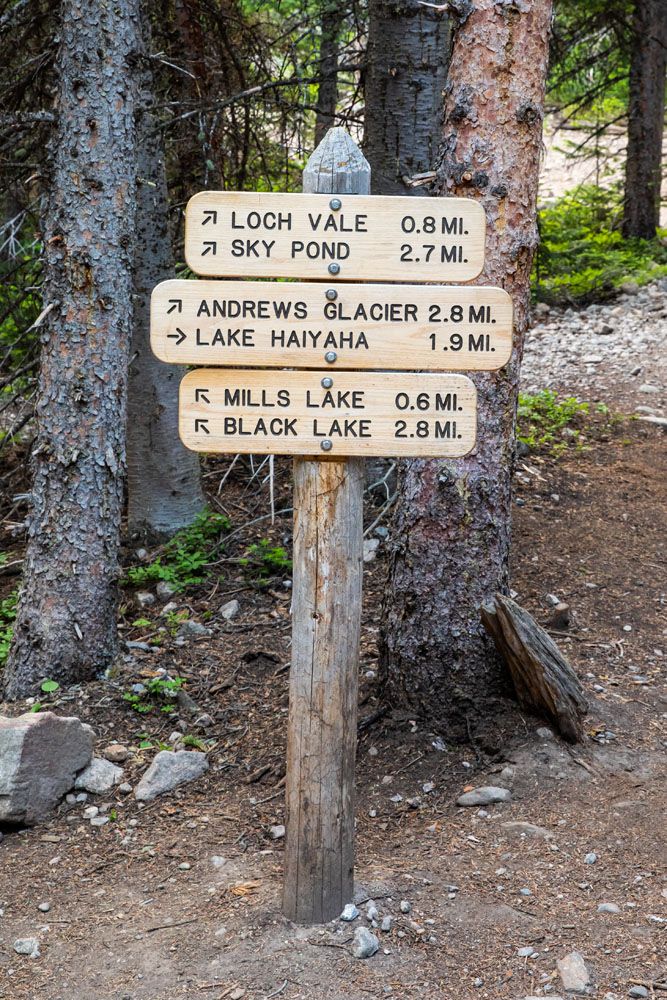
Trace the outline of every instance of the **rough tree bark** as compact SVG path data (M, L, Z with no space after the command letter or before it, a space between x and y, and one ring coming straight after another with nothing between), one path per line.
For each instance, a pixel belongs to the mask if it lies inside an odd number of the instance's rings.
M174 276L164 151L154 105L152 72L145 60L139 78L140 93L137 138L137 196L136 241L133 273L134 285L134 307L128 394L127 448L128 502L128 527L130 534L153 540L169 536L192 522L205 506L201 489L199 457L181 444L178 433L178 386L186 368L161 363L152 353L149 342L150 296L155 284ZM148 36L145 28L145 47L148 51Z
M315 146L319 145L329 129L335 125L335 118L338 96L338 83L337 76L340 36L345 15L345 9L338 0L324 0L320 21L320 47L319 72L322 76L318 88L315 133Z
M667 65L667 0L636 0L633 17L628 118L628 141L626 158L623 236L654 239L659 222L665 104L665 80Z
M381 628L381 674L387 698L427 717L454 738L466 738L473 716L484 699L502 689L502 671L480 621L480 606L497 591L507 592L510 531L510 487L519 368L529 300L529 274L536 241L536 205L551 0L477 0L455 31L445 99L444 126L434 193L480 199L487 215L487 255L481 283L503 286L512 296L515 308L515 346L510 364L500 372L477 376L479 445L471 456L457 461L414 460L403 464L393 528L390 579Z
M443 112L442 93L446 82L450 48L450 22L443 12L424 5L417 0L369 0L369 34L365 83L365 123L364 152L371 165L373 193L428 195L428 187L420 185L409 187L402 179L434 170L437 147L440 138Z
M119 535L123 490L126 389L131 312L131 259L135 214L135 68L140 44L137 0L117 0L112 4L100 4L95 0L63 0L59 50L58 119L53 140L53 173L44 230L46 276L43 302L54 305L44 332L36 418L37 434L32 456L33 487L24 581L13 642L5 675L6 696L14 699L30 693L45 676L67 683L91 676L111 663L117 648L116 621Z

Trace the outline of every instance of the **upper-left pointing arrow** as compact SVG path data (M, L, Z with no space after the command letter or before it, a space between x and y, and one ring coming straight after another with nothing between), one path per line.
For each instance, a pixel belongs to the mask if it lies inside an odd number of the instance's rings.
M204 210L204 217L201 224L203 226L207 224L208 222L217 223L217 210Z
M208 420L203 418L196 418L194 422L195 426L195 433L197 433L201 430L206 434L210 434L210 430L208 428Z
M176 339L176 346L179 346L186 338L186 333L179 328L176 328L176 333L172 333L167 335L168 339Z
M207 395L209 389L199 388L195 388L195 402L201 401L207 404L210 404L210 399Z
M167 311L167 315L175 311L175 309L178 313L182 313L182 299L169 299L170 307Z

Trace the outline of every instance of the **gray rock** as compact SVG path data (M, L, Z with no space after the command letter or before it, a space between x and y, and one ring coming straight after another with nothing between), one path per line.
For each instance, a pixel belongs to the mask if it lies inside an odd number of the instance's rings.
M352 948L352 953L355 958L360 959L365 959L370 957L378 951L379 947L379 939L365 927L361 926L356 928Z
M90 762L93 749L93 732L74 717L59 717L50 712L26 714L11 718L0 718L0 822L18 823L33 825L45 817L74 785L76 774Z
M456 801L457 806L464 807L479 806L494 803L511 801L511 793L508 789L494 786L483 786L472 791L462 794Z
M112 743L102 752L105 759L114 763L119 764L125 762L130 756L130 750L122 744L116 743Z
M584 858L584 862L589 865L593 865L597 862L598 858L597 854L594 852L588 852Z
M99 812L99 807L92 805L83 810L83 818L89 821L98 816Z
M103 815L99 815L90 819L90 825L94 827L101 827L105 825L110 822L109 816Z
M645 987L640 985L632 986L628 992L628 996L634 998L645 998L649 997L649 990Z
M351 922L358 918L361 913L354 903L349 903L345 905L339 919L346 922Z
M46 901L38 904L38 909L40 912L47 913L51 910L51 904Z
M238 599L232 599L223 605L220 610L220 614L222 618L228 621L236 617L240 609L240 605Z
M103 794L109 791L123 779L123 769L106 759L93 757L92 761L76 779L75 788L95 794Z
M178 636L182 638L198 639L211 636L213 634L211 629L208 628L198 622L189 620L183 622L178 631Z
M379 919L379 912L373 900L371 900L367 903L366 910L366 918L371 922L376 923Z
M380 927L381 931L386 933L391 931L393 924L393 917L390 915L385 915L382 919Z
M156 588L157 596L161 599L167 599L175 593L176 589L171 583L162 580L157 583Z
M196 751L168 751L164 750L157 753L151 764L141 779L135 790L135 798L140 801L150 801L182 784L196 779L208 770L208 762L206 754Z
M628 296L635 296L639 294L639 285L635 282L629 281L623 283L619 286L619 290L624 294Z
M581 994L586 993L591 983L591 976L583 957L579 952L574 951L557 961L557 968L564 988L566 992L577 993Z
M551 729L547 727L538 727L536 730L536 734L540 739L547 740L554 740L554 735Z
M521 836L530 837L538 839L552 839L555 835L547 829L524 821L509 821L501 824L501 828L510 836Z
M284 838L286 830L284 824L277 824L269 827L269 832L271 839L276 840Z
M122 782L118 787L119 792L124 795L131 793L132 789L132 785L127 782Z
M517 950L517 957L530 957L535 954L535 950L531 946L522 947Z
M139 591L135 594L135 598L138 604L142 607L148 607L154 605L156 602L156 598L154 594L148 591Z
M406 900L400 900L400 911L405 914L410 913L412 908L411 903Z
M659 387L649 383L645 383L640 385L638 391L644 394L657 394L661 391Z
M380 538L366 538L363 542L363 562L368 563L375 559L380 542Z
M519 894L525 897L530 897L532 896L532 892L529 888L525 887L524 887L519 890Z
M597 908L597 912L604 913L616 914L620 913L620 908L617 904L611 903L600 903Z
M40 958L39 943L36 938L19 938L14 941L13 948L17 954L27 956L31 958Z

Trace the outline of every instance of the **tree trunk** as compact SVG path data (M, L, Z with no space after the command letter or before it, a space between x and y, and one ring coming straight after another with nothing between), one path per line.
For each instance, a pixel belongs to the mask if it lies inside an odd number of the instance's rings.
M365 88L366 101L364 151L371 165L373 193L428 195L428 187L421 185L410 187L403 179L434 170L443 114L442 93L446 82L450 48L450 23L443 13L414 0L369 0L369 34Z
M444 127L435 194L474 197L482 202L487 216L487 256L481 283L503 286L512 296L515 309L515 344L511 362L500 372L473 376L478 390L478 446L469 457L454 461L413 460L402 464L393 530L390 576L381 629L381 674L387 698L429 718L453 739L466 738L471 724L467 714L479 711L484 699L501 691L503 672L480 620L480 606L498 591L507 593L510 532L510 489L519 368L529 300L530 265L537 242L536 207L551 0L522 0L512 4L495 0L479 0L455 32L445 103Z
M135 68L140 44L137 0L120 0L108 5L91 0L63 0L60 38L58 119L53 142L53 171L44 234L46 276L43 303L54 306L45 325L36 415L37 435L32 455L33 487L25 575L12 647L5 675L6 694L10 699L27 695L47 676L66 684L91 677L112 663L117 649L116 621L119 535L123 492L127 368L131 313L131 259L135 214Z
M660 204L662 154L665 108L665 77L667 65L667 0L636 0L633 21L628 118L628 137L625 184L623 236L654 239L659 222Z
M315 146L319 145L330 128L334 127L338 95L338 83L337 76L340 35L344 18L344 10L339 3L332 0L324 0L320 23L321 31L319 70L321 77L318 87L315 133Z
M184 448L178 435L178 386L186 368L161 363L152 353L149 341L151 291L156 284L174 276L164 153L159 126L154 110L153 85L150 67L146 64L140 78L141 89L137 149L137 214L134 268L134 310L128 397L127 447L128 493L128 528L131 535L154 540L172 535L179 529L191 523L204 507L197 454Z

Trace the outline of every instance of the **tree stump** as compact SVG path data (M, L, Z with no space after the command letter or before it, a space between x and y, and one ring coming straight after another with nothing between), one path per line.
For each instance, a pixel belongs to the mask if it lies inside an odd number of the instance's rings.
M573 669L546 631L520 606L505 596L496 593L494 602L483 606L481 615L484 626L493 639L497 650L509 669L519 702L525 707L547 718L554 723L563 737L570 742L580 742L584 738L582 720L588 710L588 704L580 683Z

